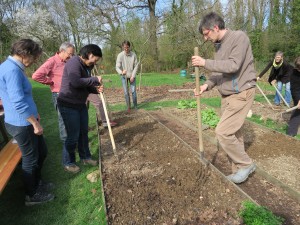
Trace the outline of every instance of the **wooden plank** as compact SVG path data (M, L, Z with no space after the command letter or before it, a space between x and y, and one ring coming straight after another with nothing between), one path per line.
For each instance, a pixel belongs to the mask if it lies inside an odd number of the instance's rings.
M195 90L193 89L169 89L168 92L192 92Z
M17 144L13 144L11 139L11 141L1 150L0 155L0 194L1 194L5 187L8 182L8 181L15 169L21 158L21 152Z
M18 150L18 148L17 144L12 144L12 140L9 142L8 142L0 152L0 173L10 160L13 156L14 155L16 150Z

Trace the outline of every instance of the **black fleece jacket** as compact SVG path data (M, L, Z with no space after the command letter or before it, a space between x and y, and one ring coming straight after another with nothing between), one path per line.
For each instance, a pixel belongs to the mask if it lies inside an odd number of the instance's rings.
M294 103L294 105L297 105L300 99L300 71L296 70L298 69L293 69L293 73L291 75L290 80L291 88L291 92Z
M270 83L274 80L280 81L285 84L286 83L290 82L290 76L293 71L293 66L284 60L281 66L277 69L273 66L273 60L271 60L266 67L259 75L260 79L271 67L271 71L269 76L268 81Z
M97 77L90 77L91 72L91 68L87 67L82 61L79 56L75 56L69 59L65 65L63 74L62 79L61 88L57 100L59 105L63 105L69 107L75 108L79 108L85 105L89 93L97 94L98 92L96 86L100 85Z

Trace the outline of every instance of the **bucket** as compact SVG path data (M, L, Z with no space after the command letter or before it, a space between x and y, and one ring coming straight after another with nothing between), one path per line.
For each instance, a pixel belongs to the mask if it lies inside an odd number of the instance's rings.
M181 70L180 73L181 78L182 77L186 77L187 72L185 71L187 70Z

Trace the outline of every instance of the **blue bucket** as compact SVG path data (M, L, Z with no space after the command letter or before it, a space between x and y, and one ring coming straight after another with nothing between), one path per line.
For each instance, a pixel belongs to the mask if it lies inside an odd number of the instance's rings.
M186 70L181 70L180 73L181 78L182 77L186 77L187 73Z

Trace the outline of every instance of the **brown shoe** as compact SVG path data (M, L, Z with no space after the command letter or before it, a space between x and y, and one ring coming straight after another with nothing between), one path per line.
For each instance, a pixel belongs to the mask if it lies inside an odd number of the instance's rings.
M69 166L64 166L64 170L71 173L78 173L80 171L80 167L79 167L76 165L71 165Z
M96 166L98 165L98 161L96 160L88 159L84 159L83 161L82 159L82 163L85 165L89 165Z

